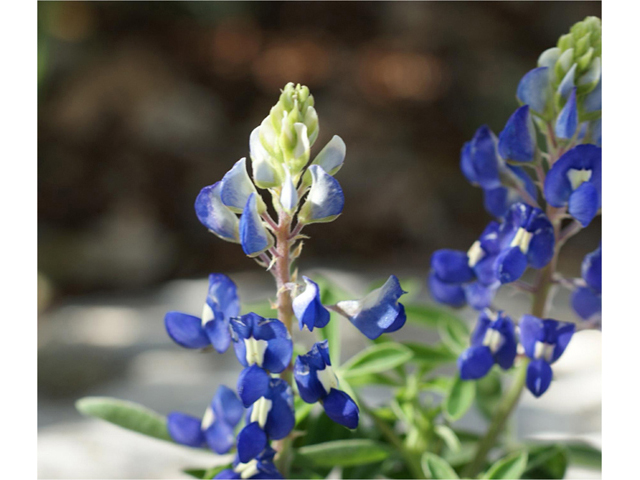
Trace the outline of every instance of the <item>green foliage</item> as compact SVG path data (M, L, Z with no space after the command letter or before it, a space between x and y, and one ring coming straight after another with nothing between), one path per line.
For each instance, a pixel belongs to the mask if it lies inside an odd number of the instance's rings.
M476 387L475 382L461 380L459 376L456 376L454 380L445 402L445 412L447 417L452 421L458 420L466 413L473 403L476 392Z
M442 344L432 345L410 342L401 343L413 353L413 362L417 363L429 369L432 369L445 364L451 363L456 361L457 357L449 348Z
M559 445L552 445L548 446L540 446L530 448L528 454L528 460L525 471L521 478L538 479L560 479L564 477L568 464L568 453L566 447Z
M476 405L485 418L491 419L502 397L502 386L500 380L500 376L497 369L493 369L484 377L476 382Z
M85 397L76 401L76 407L82 414L102 419L126 429L146 435L155 438L167 441L173 442L167 430L166 418L143 406L132 402L106 397Z
M353 357L341 367L342 378L348 379L363 375L384 372L404 364L412 358L413 354L411 350L402 344L388 342L388 343L375 344L370 346Z
M385 445L375 441L367 439L352 439L332 441L301 447L296 453L295 462L300 463L310 462L314 465L322 467L347 466L353 466L383 461L389 456L390 451Z
M214 467L207 469L200 469L196 468L183 470L183 474L184 473L194 478L205 480L209 479L213 479L216 475L222 471L227 469L232 468L232 464L226 464L220 466Z
M573 443L566 446L568 451L570 462L587 467L600 469L602 465L602 452L599 450L582 443Z
M527 466L528 455L526 451L520 451L509 455L495 462L481 478L486 479L519 479L525 471Z
M444 459L433 453L425 452L422 457L421 462L422 468L424 473L427 478L436 479L458 479L459 477L450 465Z

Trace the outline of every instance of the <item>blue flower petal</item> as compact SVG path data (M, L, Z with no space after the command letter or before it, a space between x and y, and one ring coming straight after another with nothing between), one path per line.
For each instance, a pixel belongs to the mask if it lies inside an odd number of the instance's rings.
M575 73L577 69L577 64L573 64L567 72L561 82L557 90L558 94L565 100L570 94L570 93L575 86Z
M441 281L433 271L428 275L428 282L429 290L433 299L440 303L442 303L457 308L464 306L466 302L465 292L462 286L457 284L448 284Z
M546 361L540 359L538 360L532 360L528 366L527 370L526 383L527 387L534 396L539 397L547 390L550 385L553 375L552 369Z
M317 284L304 275L302 278L306 285L304 291L293 299L292 306L294 313L298 319L300 331L306 325L310 332L314 327L321 328L325 327L328 323L330 319L330 313L322 304L320 298L320 292Z
M205 439L201 427L201 420L195 417L179 412L172 412L167 417L167 429L169 434L174 441L180 444L196 448L201 447L205 445Z
M202 326L202 322L200 318L179 312L171 311L165 315L165 328L170 337L177 343L182 346L187 348L198 349L203 348L210 345L210 340Z
M568 211L574 218L580 222L583 227L587 227L596 215L600 208L600 196L595 186L589 182L584 182L570 195L568 205Z
M251 366L243 369L239 376L237 384L238 395L245 407L249 407L259 399L260 397L265 396L269 387L270 377L268 373L263 369L256 365Z
M263 451L267 445L268 441L267 435L263 429L259 426L258 422L252 422L245 426L238 435L237 442L237 448L238 458L241 463L246 463L250 461Z
M517 89L517 97L519 101L530 106L532 110L540 114L544 114L550 98L550 82L549 73L550 71L548 67L538 67L528 72L521 80Z
M312 352L309 352L309 354L297 356L294 366L294 375L300 396L306 403L315 403L327 394L317 376L317 371L318 367L310 363L309 356Z
M266 340L268 344L264 354L263 367L273 373L279 373L286 369L290 364L293 352L293 345L291 337L285 325L280 321L276 319L263 319L254 326L254 335L257 340Z
M497 146L497 139L491 130L485 124L477 130L471 142L471 153L472 163L477 183L483 188L488 189L496 188L501 185L500 178L500 171L503 161L498 157Z
M513 282L519 279L527 268L527 257L524 255L519 247L511 247L506 249L497 257L495 265L496 273L497 277L502 284Z
M233 446L235 442L235 436L233 427L220 419L216 419L205 431L204 434L207 443L211 449L220 455L227 453Z
M342 213L344 205L344 195L341 187L337 180L325 172L321 166L317 165L311 165L308 170L312 177L312 185L305 202L299 212L298 219L302 224L321 223L333 221L338 216Z
M461 151L460 166L462 172L466 179L472 184L477 184L477 180L476 175L473 164L473 160L471 152L471 142L466 142L463 146Z
M244 412L244 409L242 403L234 391L225 385L220 385L217 390L212 401L211 406L216 418L222 419L226 423L232 426L236 426L240 420Z
M267 230L261 219L257 209L257 193L252 193L248 199L241 217L239 227L241 244L244 252L249 256L253 257L258 255L273 246L274 241L272 236Z
M573 292L571 301L572 303L572 307L577 314L584 320L591 320L600 316L601 315L602 303L601 294L588 287L580 287Z
M293 403L293 394L290 386L283 379L271 378L269 391L267 398L272 401L271 409L268 415L265 430L269 438L277 440L284 438L290 433L295 424L295 415Z
M329 394L323 399L323 407L328 417L335 422L348 428L353 429L357 428L359 421L359 408L350 396L341 390L332 388Z
M247 172L246 165L246 158L241 158L224 176L221 183L220 197L224 205L236 213L241 213L245 207L250 196L253 194L257 195L257 192Z
M520 342L525 350L525 354L530 358L534 358L536 342L544 340L544 326L542 320L532 315L525 314L521 319L519 324L520 338Z
M590 176L587 181L593 185L601 196L601 148L590 144L576 146L561 156L554 164L547 174L544 186L544 195L548 203L555 207L561 207L567 205L570 197L574 190L570 177L574 172L585 171L590 172Z
M499 318L493 323L492 328L500 333L502 337L502 345L492 354L496 362L502 369L507 370L513 366L517 352L517 343L513 321L508 316L504 315L500 311Z
M369 293L364 299L357 301L346 301L338 302L337 306L353 325L361 331L366 336L370 339L378 338L381 334L395 322L400 314L400 308L398 300L404 293L396 276L391 275L383 286Z
M590 136L591 138L591 142L600 147L602 142L602 130L601 132L602 123L601 119L597 119L597 120L590 122L590 126L591 132Z
M195 208L196 214L200 222L208 229L219 237L230 242L239 243L238 218L230 209L223 204L220 197L221 181L214 184L203 188L198 195L195 202Z
M474 272L469 266L469 259L466 253L461 251L445 249L441 249L433 253L431 257L431 267L441 281L448 283L461 283L469 281L474 278Z
M472 309L481 310L490 307L492 303L496 293L500 286L500 284L497 280L494 284L489 285L485 285L478 281L466 284L462 286L466 301Z
M508 160L522 162L529 162L533 160L536 147L536 133L535 129L528 105L524 105L516 110L509 119L503 130L499 136L498 151L503 159Z
M464 380L475 380L484 377L491 369L494 364L494 359L489 348L489 347L483 345L471 347L465 350L458 359L457 363L460 374L460 378Z
M405 311L404 305L402 303L398 303L399 309L398 314L396 318L392 324L384 330L384 333L392 333L398 330L403 327L406 322L407 318Z
M601 246L594 251L586 255L582 263L581 270L582 276L589 287L599 293L602 291L602 250Z
M545 320L544 323L550 323L553 325L555 340L554 339L555 346L550 364L556 362L564 352L570 341L575 331L575 324L559 322L552 320Z
M313 161L313 164L318 165L327 173L333 176L339 171L343 164L346 154L346 146L341 137L334 135L330 141L326 145L318 154Z
M583 101L583 108L586 113L596 112L602 110L602 97L601 78L597 85L590 93L586 95Z
M568 139L572 138L576 131L578 126L578 115L576 95L576 88L573 88L568 100L560 112L556 121L555 128L557 138Z
M508 188L503 186L491 189L486 189L483 191L484 195L483 200L484 208L488 213L497 218L503 218L507 212L510 205L510 192Z
M215 273L209 275L209 287L207 300L214 311L218 310L222 312L227 319L238 316L240 312L240 302L237 292L237 288L232 279L223 274Z
M219 353L224 353L229 347L231 340L231 335L229 331L229 320L224 318L220 313L218 317L206 323L204 329L209 339L215 350Z

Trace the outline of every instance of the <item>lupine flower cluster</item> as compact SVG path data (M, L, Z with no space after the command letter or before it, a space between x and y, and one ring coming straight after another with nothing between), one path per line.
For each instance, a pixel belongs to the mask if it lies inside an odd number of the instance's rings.
M461 378L470 380L484 377L496 363L505 371L512 367L519 353L529 358L526 386L537 397L548 389L552 379L551 365L561 356L575 331L599 325L601 313L601 248L588 255L583 262L581 279L565 279L555 271L559 250L570 237L589 225L601 209L601 24L599 19L590 17L572 27L570 32L559 39L557 46L542 53L536 68L525 74L518 86L516 96L521 105L510 117L497 137L487 126L482 126L462 148L460 166L463 174L471 184L483 189L485 210L495 218L467 251L439 250L432 255L428 284L434 300L455 307L469 306L481 312L470 346L458 359ZM493 305L496 293L506 283L543 298L533 315L525 315L517 323ZM547 293L558 285L573 289L572 306L581 320L565 321L539 318L546 315ZM536 283L531 286L521 279L528 268L538 271ZM538 143L539 136L545 139L545 146Z
M238 361L243 368L238 379L236 392L225 386L220 387L202 420L176 411L168 416L168 431L175 442L198 448L207 446L220 455L236 447L236 456L231 468L222 471L214 478L283 478L274 463L281 453L273 442L288 438L295 425L294 394L309 404L320 403L330 419L352 430L359 424L359 409L354 399L341 389L331 364L328 341L317 342L308 353L297 356L293 363L292 316L297 317L299 329L311 331L326 327L331 319L330 309L344 316L368 338L373 339L402 327L407 319L404 308L398 300L404 293L397 278L392 275L384 285L360 300L341 301L334 305L322 305L319 285L305 275L297 282L297 271L291 274L292 263L300 255L303 239L302 230L307 224L331 222L341 214L344 203L342 189L334 176L343 165L346 149L341 138L335 135L310 163L310 149L318 135L319 127L313 97L305 86L288 84L268 116L251 134L249 138L252 176L248 174L246 159L240 159L220 181L202 189L195 202L196 214L203 225L223 240L240 243L244 252L270 271L276 278L278 318L265 318L254 313L242 314L236 284L224 274L210 274L208 292L201 317L179 312L168 312L165 317L166 332L181 347L201 349L211 346L219 353L225 352L232 343ZM260 190L267 192L277 219L272 217Z

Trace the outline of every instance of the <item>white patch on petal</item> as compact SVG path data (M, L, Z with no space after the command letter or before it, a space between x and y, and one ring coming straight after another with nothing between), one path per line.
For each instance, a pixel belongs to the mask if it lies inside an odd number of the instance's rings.
M268 414L271 409L273 402L265 397L261 397L260 399L255 402L253 406L252 411L250 418L250 423L258 422L260 428L264 429L267 420Z
M555 348L555 345L537 341L534 348L534 359L544 359L548 362L551 362Z
M252 161L252 167L254 180L257 185L263 188L266 188L276 186L278 182L276 178L275 170L273 168L269 163L270 156L260 140L260 127L256 127L252 132L250 136L250 154Z
M512 247L519 247L523 254L527 254L530 242L533 236L533 233L529 232L524 228L520 227L517 231L515 236L512 241L510 245Z
M295 159L304 159L308 160L309 156L310 146L309 140L307 132L307 126L303 123L294 123L294 128L296 132L297 140L296 145L293 151L293 155Z
M246 361L249 366L256 364L261 368L264 360L264 354L268 346L268 342L264 340L257 340L252 337L244 340L246 351Z
M285 180L280 197L280 202L283 208L289 212L293 211L296 207L298 202L298 198L297 191L293 182L289 169L285 167L285 172L286 176Z
M215 415L211 407L209 406L206 410L201 423L201 428L204 430L208 428L215 420Z
M586 169L580 169L582 170L574 169L569 169L566 175L572 186L572 190L576 190L581 184L590 180L592 175L592 170Z
M317 370L317 375L318 379L322 385L327 394L329 394L332 388L338 388L338 382L337 378L330 365L326 365L324 369L320 370Z
M203 328L209 321L210 321L214 319L214 313L213 311L207 302L205 302L204 305L201 319Z
M346 155L346 146L343 140L339 136L335 135L319 153L312 163L320 166L330 175L335 175L342 166Z
M242 479L248 479L260 472L257 467L258 461L254 459L246 463L240 463L234 468L234 472L238 473Z
M247 172L246 165L246 158L242 157L225 175L222 181L221 194L220 192L222 202L233 211L237 213L241 213L245 206L250 195L257 192Z
M496 353L501 347L504 343L505 340L503 335L498 331L492 328L488 328L485 334L483 341L483 345L489 347L492 353Z
M538 63L538 67L553 67L559 58L561 54L561 50L557 47L553 47L546 50L539 56Z
M470 248L467 253L468 259L469 257L468 263L468 267L472 268L482 259L485 253L481 246L480 241L475 241Z

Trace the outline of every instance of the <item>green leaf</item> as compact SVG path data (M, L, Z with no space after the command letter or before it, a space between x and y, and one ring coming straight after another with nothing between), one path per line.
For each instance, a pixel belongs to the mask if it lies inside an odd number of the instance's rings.
M328 340L329 350L329 354L332 362L332 366L335 370L340 364L340 355L341 351L340 344L340 325L341 319L340 315L330 310L330 321L326 326L317 330L321 340ZM318 285L320 292L321 301L323 305L331 305L346 299L347 295L345 293L322 276L316 275L313 279Z
M226 469L232 468L232 464L226 464L224 465L218 466L207 469L194 468L190 469L186 469L182 470L182 472L192 477L204 480L213 479L217 474Z
M559 445L551 445L549 446L536 446L529 449L527 466L522 478L539 479L563 479L568 465L568 455L566 447Z
M602 464L602 452L598 449L592 447L586 444L578 443L572 443L567 445L570 461L571 463L593 468L601 468Z
M349 381L344 378L340 373L336 376L338 377L339 387L352 398L358 407L360 406L358 396L351 385Z
M304 402L299 396L295 396L295 424L296 426L305 420L314 408L315 404L311 404Z
M451 452L458 452L461 447L461 443L455 432L449 427L445 425L441 424L442 425L436 425L434 429L435 433L442 439Z
M473 403L475 396L476 389L475 382L461 380L459 376L456 376L445 402L445 412L448 418L452 421L460 419L467 411Z
M450 377L440 376L436 376L422 382L418 386L421 391L434 391L442 394L446 394L450 391L452 383L454 379Z
M519 479L523 474L527 465L528 455L526 451L520 451L504 457L493 464L482 478L487 479Z
M129 430L162 440L173 442L167 430L166 422L166 418L151 410L141 405L131 402L108 397L85 397L76 401L76 407L78 411L85 415L100 418L114 424Z
M207 470L203 469L185 469L181 471L191 477L199 479L204 479L207 472Z
M456 317L451 316L439 317L438 324L438 331L444 344L455 354L458 355L468 346L470 333L466 324L461 320Z
M358 353L343 365L342 370L341 369L343 378L351 378L366 374L379 373L392 369L407 362L413 355L410 349L400 344L390 343L375 344Z
M431 368L456 361L457 356L442 344L434 345L428 345L419 343L405 342L401 344L410 349L413 354L412 361Z
M339 440L301 447L297 452L296 462L310 462L319 467L352 466L383 461L389 456L390 452L386 446L380 443L367 439L351 439L347 440Z
M402 302L405 308L405 312L407 316L407 321L417 326L420 326L424 328L437 329L440 321L449 322L462 323L464 326L464 322L456 316L444 309L433 305L428 305L404 302Z
M427 478L436 479L458 479L459 477L453 469L444 459L433 453L429 452L425 452L421 459L421 463L424 474Z
M267 300L248 304L242 304L242 308L241 310L242 314L246 314L252 312L266 318L270 318L274 317L276 312L271 306L270 302Z
M380 373L375 373L369 374L360 375L356 377L352 377L349 382L352 387L356 387L366 385L379 385L390 386L395 387L404 385L401 381L388 375Z
M476 382L476 405L485 418L492 419L496 409L499 404L502 397L502 388L500 380L500 376L496 369L493 369L484 377Z

